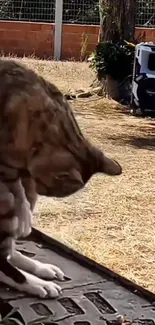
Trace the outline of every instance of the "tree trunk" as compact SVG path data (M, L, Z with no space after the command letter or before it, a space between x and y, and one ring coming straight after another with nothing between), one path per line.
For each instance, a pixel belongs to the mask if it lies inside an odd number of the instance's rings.
M107 75L106 78L107 90L106 88L109 97L117 101L119 101L120 97L118 85L119 85L119 82L118 81L113 79L110 75Z
M135 22L136 4L136 0L99 0L100 22L100 29L98 38L98 42L106 41L110 41L117 42L125 40L129 42L134 42L135 38ZM117 80L112 80L111 76L106 76L107 91L109 96L114 99L117 100L121 99L120 89L116 86L119 84ZM100 81L100 85L105 82L103 78L100 79L100 77L98 74L98 81Z
M100 26L99 41L112 41L116 42L121 40L125 40L130 42L134 42L135 24L136 1L137 0L99 0L100 16Z

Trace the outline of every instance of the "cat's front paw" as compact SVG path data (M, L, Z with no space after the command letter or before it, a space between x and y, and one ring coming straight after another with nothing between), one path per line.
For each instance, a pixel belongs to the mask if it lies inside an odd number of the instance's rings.
M57 279L61 281L63 281L65 276L62 270L58 267L52 264L43 263L39 261L35 260L32 261L35 262L35 270L34 274L38 276L39 277L47 279Z
M25 281L23 283L19 283L15 282L12 278L5 275L4 273L0 272L0 281L19 291L24 293L25 292L38 297L47 299L48 298L56 298L60 295L62 291L60 286L56 284L51 281L47 281L39 278L34 275L28 273L23 271L19 270L24 276L25 277Z

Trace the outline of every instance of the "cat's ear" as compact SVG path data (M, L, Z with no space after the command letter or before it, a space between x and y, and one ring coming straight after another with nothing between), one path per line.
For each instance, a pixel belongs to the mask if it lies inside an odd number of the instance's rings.
M118 162L116 160L109 158L103 154L102 163L100 166L101 168L100 172L102 172L108 175L113 176L119 175L122 174L122 168Z

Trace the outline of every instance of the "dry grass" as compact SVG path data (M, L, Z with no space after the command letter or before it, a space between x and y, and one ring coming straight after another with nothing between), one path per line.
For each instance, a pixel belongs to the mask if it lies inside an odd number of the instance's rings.
M63 200L40 198L36 209L37 217L37 226L42 230L93 259L132 280L150 290L155 292L155 226L154 207L155 185L155 123L153 120L136 118L124 113L121 107L115 103L111 101L101 99L100 101L86 102L89 100L77 101L72 104L79 123L84 132L88 138L103 149L111 156L117 158L123 167L123 173L120 177L112 178L100 175L94 176L83 191ZM86 63L74 63L68 62L62 63L37 61L29 60L28 64L36 70L55 83L64 91L71 89L77 89L89 86L94 77L92 72Z

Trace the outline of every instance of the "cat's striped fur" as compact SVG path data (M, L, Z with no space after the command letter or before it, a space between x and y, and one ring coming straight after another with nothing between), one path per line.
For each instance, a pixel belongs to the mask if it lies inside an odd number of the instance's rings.
M0 280L18 289L42 296L57 296L60 291L60 287L50 282L46 282L37 277L45 277L50 280L56 276L61 280L63 277L63 272L58 268L52 265L44 265L40 262L31 260L23 256L14 249L14 240L20 236L27 236L31 230L32 212L37 198L37 194L54 197L63 197L69 195L83 188L92 175L99 172L111 175L120 175L122 170L119 164L107 157L97 148L92 145L83 135L75 119L71 109L66 99L57 87L37 74L33 71L13 60L5 60L1 59L0 62ZM16 266L23 270L14 269Z

